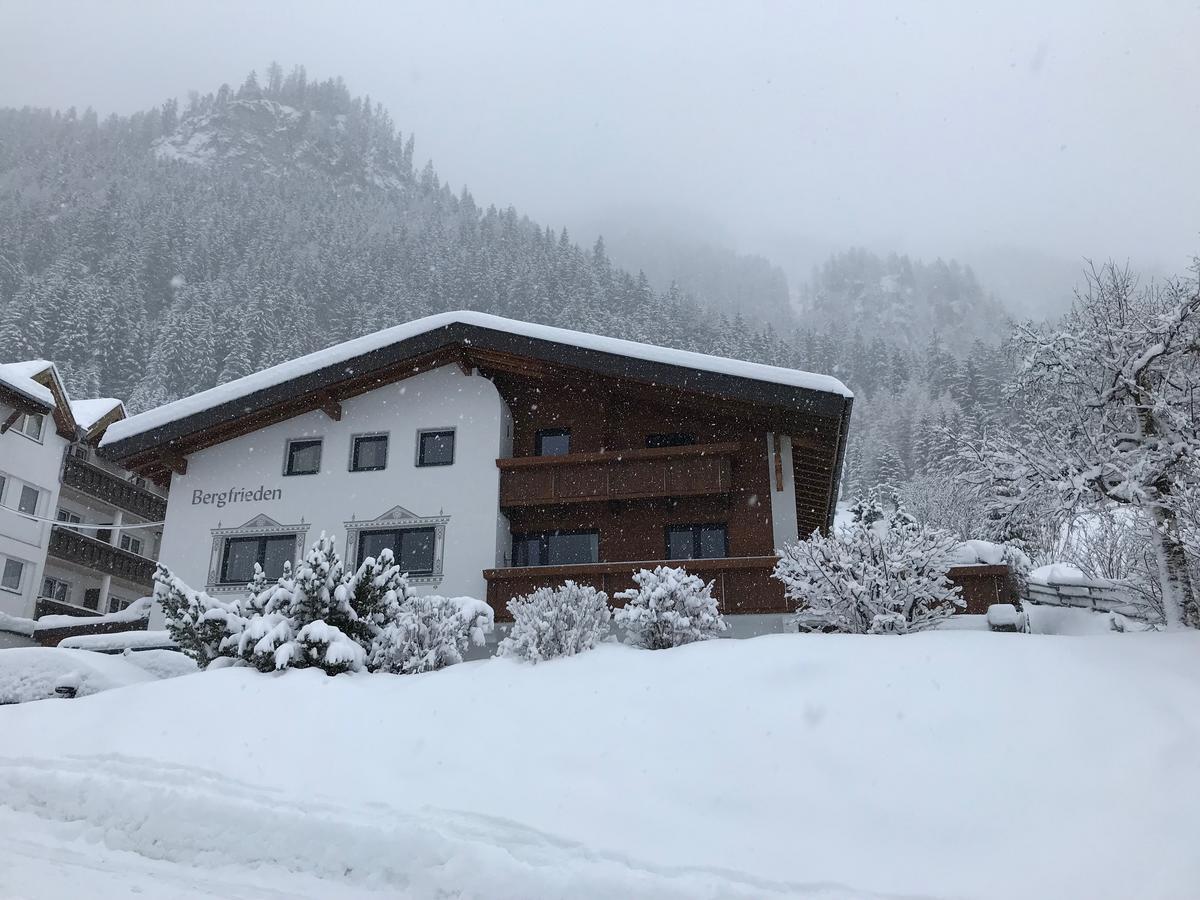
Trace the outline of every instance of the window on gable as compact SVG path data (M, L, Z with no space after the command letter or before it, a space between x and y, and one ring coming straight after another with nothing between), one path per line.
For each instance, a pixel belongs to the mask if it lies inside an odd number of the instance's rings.
M418 456L417 463L419 467L450 465L454 463L455 439L455 430L437 430L419 432Z
M222 554L220 570L220 584L247 584L254 578L254 564L260 565L268 579L277 579L282 575L285 562L291 564L295 552L296 534L232 537L226 539Z
M384 434L354 436L352 441L351 463L350 467L351 471L376 471L385 469L387 464L388 446L388 435Z
M536 433L535 448L535 455L540 456L550 456L567 455L570 451L570 429L562 428L540 430Z
M316 474L320 471L322 444L322 439L304 439L288 441L285 470L284 475L301 475Z
M22 433L34 440L41 441L44 424L44 415L33 413L24 415L21 426Z
M725 558L727 554L727 530L725 524L704 524L700 525L676 525L668 526L666 536L667 558L673 560Z

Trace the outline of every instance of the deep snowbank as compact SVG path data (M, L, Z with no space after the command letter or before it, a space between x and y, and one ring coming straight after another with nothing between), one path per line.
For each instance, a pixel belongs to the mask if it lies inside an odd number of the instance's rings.
M285 889L335 897L377 890L394 896L541 897L859 897L874 892L945 897L1185 897L1200 883L1194 839L1199 830L1200 634L1143 634L1075 638L938 631L902 638L778 635L650 652L609 645L576 658L531 666L493 659L422 676L325 676L310 671L271 676L233 669L135 686L79 700L0 708L0 817L46 845L83 838L114 867L154 859L206 867L254 867L254 880L278 870ZM28 872L28 861L0 858L0 871ZM145 862L130 877L151 879Z

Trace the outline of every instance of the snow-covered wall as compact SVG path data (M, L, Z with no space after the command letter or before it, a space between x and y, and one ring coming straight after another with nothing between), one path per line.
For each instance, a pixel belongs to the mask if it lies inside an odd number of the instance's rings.
M494 385L484 377L464 374L456 365L448 365L343 401L340 422L315 410L189 455L186 474L172 477L160 559L188 584L218 592L235 590L217 584L223 541L229 536L298 533L297 555L324 531L335 536L349 563L355 555L353 532L401 524L437 528L440 572L413 581L417 592L485 597L484 569L496 566L505 548L497 546L508 527L498 513L499 471L494 460L511 453L512 417ZM352 436L381 433L389 435L386 468L378 471L350 471ZM451 465L417 467L419 431L455 429L455 457ZM319 474L284 476L287 441L313 438L323 440Z

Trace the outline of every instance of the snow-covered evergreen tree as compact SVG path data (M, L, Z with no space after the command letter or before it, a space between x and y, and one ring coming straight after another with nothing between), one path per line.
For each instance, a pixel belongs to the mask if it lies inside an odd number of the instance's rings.
M154 574L154 598L163 608L167 632L183 653L195 661L203 669L220 656L232 655L232 651L226 641L230 638L236 639L243 629L245 621L237 603L220 601L203 592L192 589L160 563Z
M1058 325L1019 327L1014 342L1023 359L1009 394L1021 417L1005 427L993 427L976 440L965 441L960 457L968 476L990 501L993 513L1001 522L1021 524L1047 518L1068 526L1078 515L1119 504L1140 511L1151 520L1166 627L1200 627L1200 589L1193 577L1195 561L1187 545L1176 497L1200 478L1200 415L1196 414L1200 385L1200 260L1190 277L1141 287L1132 274L1111 264L1089 274L1088 287Z
M860 513L849 527L828 534L814 533L808 540L786 545L778 551L780 558L773 575L784 584L785 596L797 606L797 623L809 629L855 633L909 633L933 627L964 604L958 588L946 576L953 563L954 536L916 522L900 508L886 513L876 499L868 499L857 505Z
M606 635L612 615L606 593L569 580L557 588L542 587L527 595L511 599L507 606L514 619L508 636L499 644L498 655L513 657L533 662L576 654L592 648Z
M625 601L625 606L614 610L613 622L625 629L627 643L648 649L665 649L720 636L727 628L716 599L711 594L713 584L687 572L683 567L658 566L653 570L643 569L633 575L636 587L615 594L613 598Z

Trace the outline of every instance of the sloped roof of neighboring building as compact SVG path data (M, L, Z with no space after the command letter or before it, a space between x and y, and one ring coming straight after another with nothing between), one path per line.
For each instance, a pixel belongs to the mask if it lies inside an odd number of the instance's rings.
M70 402L62 379L53 363L45 360L28 360L0 364L0 397L18 409L31 413L52 414L58 434L70 440L75 437L77 426L70 407Z
M43 407L40 412L48 412L55 407L55 399L49 387L35 379L49 370L53 370L53 364L45 360L30 360L0 364L0 385Z

